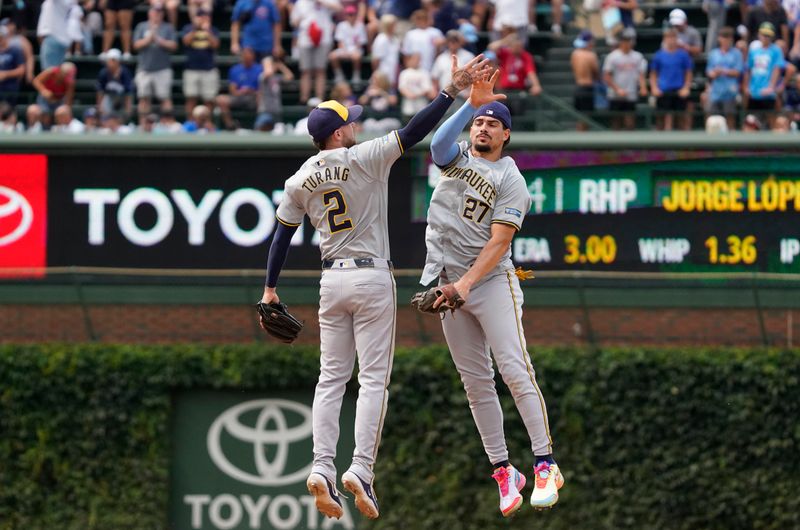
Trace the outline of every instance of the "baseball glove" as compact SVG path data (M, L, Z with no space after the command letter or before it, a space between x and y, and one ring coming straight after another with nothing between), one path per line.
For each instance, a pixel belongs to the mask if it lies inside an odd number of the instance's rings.
M450 310L451 313L465 304L465 300L460 295L452 284L448 284L440 287L434 287L424 291L416 293L411 300L411 305L421 312L437 314ZM432 307L434 303L441 295L445 295L445 300L436 308Z
M255 305L259 316L261 327L269 334L273 337L285 343L291 343L296 339L304 324L288 312L288 307L283 303L266 303L260 302Z

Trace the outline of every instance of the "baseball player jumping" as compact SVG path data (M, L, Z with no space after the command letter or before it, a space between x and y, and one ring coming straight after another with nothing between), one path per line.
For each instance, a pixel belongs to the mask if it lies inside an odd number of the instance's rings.
M498 78L495 73L473 83L470 99L434 133L431 148L433 160L441 169L441 177L433 193L428 214L426 235L427 255L421 283L427 285L438 279L442 293L432 305L449 304L453 298L464 304L458 311L442 313L442 326L448 346L465 388L471 410L500 491L500 510L505 517L518 511L524 501L520 492L526 484L525 476L510 464L503 428L503 417L494 382L491 351L504 381L509 387L529 435L535 459L534 484L530 502L537 510L552 507L565 480L552 456L552 442L545 403L537 383L522 328L523 295L511 261L510 244L532 204L524 179L512 158L502 156L502 150L510 141L511 116L498 93L490 103L471 95L489 92ZM457 137L471 119L468 142L457 143Z
M320 373L313 401L313 431L314 461L307 485L320 512L329 517L340 518L344 511L335 485L337 473L334 462L339 431L339 415L346 384L351 377L357 356L359 364L359 387L355 423L355 449L351 466L342 476L343 487L354 494L357 509L367 518L378 518L379 508L373 485L373 470L387 405L389 379L393 361L396 313L396 291L392 273L387 225L388 181L391 166L406 151L425 137L444 115L458 93L491 68L480 55L459 69L454 55L452 67L453 81L428 106L411 119L405 127L380 138L357 144L354 123L363 111L361 105L346 107L335 101L323 102L309 113L308 128L319 153L309 158L293 176L286 181L284 196L277 210L278 223L267 261L267 277L262 303L279 302L276 286L293 235L306 214L319 233L322 262L319 317L321 346ZM485 91L477 90L476 98L488 98Z

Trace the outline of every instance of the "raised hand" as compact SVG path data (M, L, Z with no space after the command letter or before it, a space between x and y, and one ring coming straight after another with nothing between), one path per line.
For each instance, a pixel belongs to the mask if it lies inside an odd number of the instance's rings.
M451 71L452 77L451 84L444 90L452 97L456 97L458 93L472 85L475 79L487 74L491 70L490 61L481 54L472 59L463 66L459 68L457 62L457 57L452 54L452 64Z
M494 94L494 88L499 76L499 70L494 70L494 73L490 70L476 77L472 85L469 98L469 104L476 108L494 101L500 101L506 99L506 94Z

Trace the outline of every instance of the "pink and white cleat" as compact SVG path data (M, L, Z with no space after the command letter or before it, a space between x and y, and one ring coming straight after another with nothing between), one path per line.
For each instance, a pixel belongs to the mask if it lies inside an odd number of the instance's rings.
M535 481L534 488L530 501L531 504L535 509L540 510L551 508L557 503L559 497L558 490L564 485L564 479L557 464L544 461L538 464L534 469L534 477Z
M504 467L497 468L492 476L498 484L500 495L500 509L503 516L508 517L514 514L523 505L523 498L520 492L526 484L526 480L524 475L511 465Z

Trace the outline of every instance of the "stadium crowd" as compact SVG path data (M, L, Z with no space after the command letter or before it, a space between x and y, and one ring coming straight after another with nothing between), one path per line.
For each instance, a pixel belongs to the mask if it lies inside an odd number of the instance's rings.
M306 134L303 118L297 124L284 119L284 90L290 82L297 88L299 104L313 107L325 98L364 105L369 112L363 127L379 134L418 112L449 80L452 53L463 63L479 52L494 60L501 73L498 89L508 94L512 113L523 114L543 91L534 58L527 45L536 28L536 0L131 0L5 0L0 17L0 132L39 132L124 134L139 131L161 134L200 133L228 130ZM690 129L697 113L704 114L709 130L794 130L800 118L800 0L702 0L708 19L705 42L682 9L672 9L664 26L661 48L648 60L636 49L638 0L584 0L578 11L602 16L601 30L583 29L574 40L570 64L574 76L574 109L590 117L606 112L614 129L634 129L642 106L656 107L657 129ZM75 100L81 62L73 57L96 55L102 66L94 81L91 101ZM552 0L549 32L555 39L568 30L562 0ZM222 78L223 33L230 40L223 52L237 59ZM609 50L601 61L596 48L603 38ZM175 79L176 54L182 55L180 79ZM175 110L172 98L179 92L185 105ZM283 32L291 32L291 45L284 47ZM35 103L25 99L35 91ZM578 120L578 131L588 127Z

